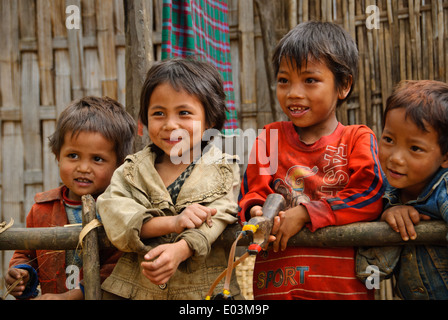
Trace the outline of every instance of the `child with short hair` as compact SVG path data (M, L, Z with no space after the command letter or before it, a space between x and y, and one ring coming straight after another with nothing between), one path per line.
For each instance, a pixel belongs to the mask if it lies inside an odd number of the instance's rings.
M132 152L136 127L134 119L126 112L123 106L116 101L107 97L102 98L90 96L71 102L58 118L56 130L49 140L50 147L58 162L60 177L63 185L55 189L36 194L35 202L26 218L26 228L63 226L69 224L82 223L82 196L89 194L96 198L107 188L114 171L124 160L125 156ZM10 293L18 299L34 298L38 295L37 287L40 283L41 294L40 299L84 299L80 287L69 291L66 273L73 265L82 269L82 260L74 250L61 251L43 250L16 250L10 262L10 268L4 278L9 286L22 276L23 281ZM114 249L105 249L100 252L101 268L100 273L102 282L110 274L121 253ZM77 286L77 282L69 285Z
M349 34L336 24L312 21L300 24L290 31L279 43L274 53L273 61L277 79L277 97L283 111L291 121L273 123L266 126L254 145L241 187L239 218L242 224L254 216L262 215L262 205L270 193L281 193L288 202L287 209L279 214L272 232L275 237L273 249L260 252L256 260L254 274L254 298L259 299L372 299L373 295L355 276L355 251L353 247L334 248L324 247L287 247L287 241L305 226L312 231L328 226L375 220L381 212L382 178L377 153L377 146L374 134L368 127L360 125L345 126L337 121L336 110L350 95L353 89L358 67L358 52L354 41Z
M401 81L388 99L384 114L383 131L379 146L379 158L387 180L387 187L384 197L386 206L380 220L387 222L394 231L399 232L404 241L414 240L417 236L414 226L422 220L448 220L448 84L438 81L422 80L420 81ZM389 277L395 274L397 281L396 286L399 296L404 299L417 299L444 300L448 299L448 250L447 246L417 245L410 245L389 247L363 248L359 250L358 261L359 261L358 272L361 278L366 278L365 270L368 265L377 265L382 276Z
M124 164L116 171L106 192L98 198L97 206L106 232L113 245L124 252L112 274L102 285L104 299L131 299L135 300L152 299L205 299L214 281L227 266L225 247L213 244L228 225L236 222L237 202L240 181L238 164L235 157L222 153L215 145L206 143L205 130L213 130L218 134L225 122L225 95L221 78L216 69L208 63L192 57L184 59L176 58L156 62L149 71L141 92L140 120L147 128L152 144L126 159ZM232 278L231 293L235 298L240 298L238 282Z

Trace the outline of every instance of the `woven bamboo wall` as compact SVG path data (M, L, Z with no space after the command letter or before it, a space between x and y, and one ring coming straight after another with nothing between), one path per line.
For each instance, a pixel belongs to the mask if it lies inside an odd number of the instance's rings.
M26 215L32 205L35 193L55 187L59 182L57 165L47 146L47 137L53 132L58 114L70 101L85 95L108 95L125 104L126 89L125 50L126 41L123 0L0 0L0 38L2 42L0 49L0 222L15 218L15 227L24 226ZM282 119L282 114L276 108L267 54L280 37L297 23L312 19L337 22L343 26L356 38L360 52L360 73L355 92L350 101L341 108L338 118L345 124L363 123L369 125L378 135L381 125L381 114L387 97L396 83L402 79L432 79L448 81L448 0L360 0L229 0L229 16L235 97L241 129L257 129L274 119ZM161 0L147 0L152 6L152 33L154 57L160 57L161 43ZM68 30L65 25L67 5L75 5L81 9L81 29ZM381 14L380 29L366 29L366 7L377 4ZM0 253L0 286L12 252L4 251Z

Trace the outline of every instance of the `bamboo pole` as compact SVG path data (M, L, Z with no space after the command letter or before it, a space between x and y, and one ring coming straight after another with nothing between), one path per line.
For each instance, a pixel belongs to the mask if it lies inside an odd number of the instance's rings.
M83 241L82 252L85 294L85 300L101 300L102 295L101 291L100 264L99 249L98 232L95 227L86 234ZM96 208L95 201L92 196L88 195L82 197L83 204L82 217L82 221L83 228L91 222L96 219Z
M446 246L448 242L446 238L448 227L444 221L426 221L414 226L418 235L416 240L406 242L402 240L399 234L392 231L385 222L370 222L356 223L343 226L333 226L320 229L313 233L306 228L290 239L288 246L338 247L345 246L382 246L410 244L414 245L429 244ZM73 227L33 228L11 228L0 234L0 250L28 249L33 250L43 249L56 250L62 250L75 249L78 244L78 237L81 230L81 226ZM241 231L241 227L236 224L228 227L216 241L216 245L229 246L234 242L236 233ZM97 228L100 248L108 248L112 247L102 227ZM249 238L245 237L238 244L246 247L250 242Z
M124 0L125 28L126 45L125 54L126 78L126 109L137 121L140 104L140 93L147 73L154 61L153 31L150 27L153 22L153 18L152 1L136 0ZM141 131L142 136L138 135L135 141L135 151L140 150L148 143L149 139L146 134L145 129Z
M276 95L276 76L274 73L272 62L272 58L277 42L275 24L275 5L273 1L269 0L254 0L257 7L260 18L260 23L262 35L265 60L264 58L268 83L270 103L272 118L272 122L278 121L277 111L281 109L278 106Z
M243 130L251 128L258 128L257 119L257 114L256 83L256 65L254 57L255 57L254 28L254 2L250 0L240 0L238 3L238 28L240 43L240 67L241 99L241 118L242 116L241 126Z
M78 245L79 235L82 229L82 225L69 225L64 227L38 228L11 228L3 232L0 236L0 250L39 250L43 249L50 250L72 250L77 249ZM108 248L113 247L106 236L103 228L98 228L99 248Z

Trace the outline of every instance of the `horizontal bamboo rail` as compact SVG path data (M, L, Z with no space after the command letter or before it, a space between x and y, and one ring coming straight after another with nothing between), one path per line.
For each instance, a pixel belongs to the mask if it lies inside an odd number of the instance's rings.
M399 234L394 232L385 222L374 222L356 223L343 226L333 226L320 229L315 232L311 232L307 229L303 230L289 240L288 246L338 247L345 246L380 246L414 244L448 245L447 239L448 227L444 221L426 221L414 226L418 235L416 240L406 242L402 240ZM33 228L11 228L0 234L0 250L14 250L21 249L38 250L42 249L53 250L63 250L74 249L78 247L78 238L82 229L81 225L71 227ZM216 245L229 246L235 241L237 232L241 231L241 227L236 224L228 227L216 241ZM99 248L105 248L112 246L105 233L103 227L98 227ZM244 237L238 244L246 247L250 242L249 237Z

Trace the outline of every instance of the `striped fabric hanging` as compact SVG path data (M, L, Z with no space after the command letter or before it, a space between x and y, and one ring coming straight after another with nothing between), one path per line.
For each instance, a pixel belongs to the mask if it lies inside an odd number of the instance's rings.
M162 52L162 59L174 57L185 57L189 55L195 55L202 56L216 67L222 76L224 87L227 97L226 101L228 110L223 134L232 134L234 129L238 129L237 113L236 113L232 74L230 47L227 1L209 0L163 0L163 7Z

